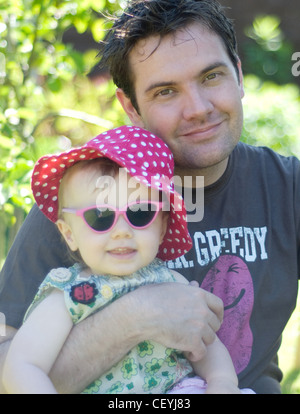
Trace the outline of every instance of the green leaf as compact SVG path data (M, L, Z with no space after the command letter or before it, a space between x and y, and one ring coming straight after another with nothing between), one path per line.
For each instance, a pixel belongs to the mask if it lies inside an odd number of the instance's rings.
M60 79L58 78L49 78L47 81L47 86L49 87L50 91L57 93L62 90L62 84Z
M104 23L103 19L98 19L94 21L91 26L91 30L93 37L96 42L102 41L105 35L104 24Z
M8 150L12 148L13 148L14 144L15 145L13 141L10 139L4 136L0 135L0 147L4 149L8 149Z

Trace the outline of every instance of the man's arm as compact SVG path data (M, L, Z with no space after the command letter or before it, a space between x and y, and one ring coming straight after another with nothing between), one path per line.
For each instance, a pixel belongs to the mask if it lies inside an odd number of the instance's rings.
M94 380L98 378L126 355L126 353L140 342L147 339L153 340L166 346L186 351L196 360L201 359L206 352L206 346L215 340L215 332L219 329L223 313L223 306L221 301L213 295L196 287L170 283L172 284L152 285L144 286L122 297L100 311L81 322L73 328L50 374L51 379L59 392L66 393L79 393Z

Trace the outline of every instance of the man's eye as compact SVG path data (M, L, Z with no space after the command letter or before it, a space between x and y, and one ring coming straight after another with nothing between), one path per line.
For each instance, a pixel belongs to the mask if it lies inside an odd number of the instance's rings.
M206 76L206 80L213 80L218 78L219 73L215 72L213 72Z
M159 96L167 96L173 93L173 90L171 89L164 89L160 91L156 94Z

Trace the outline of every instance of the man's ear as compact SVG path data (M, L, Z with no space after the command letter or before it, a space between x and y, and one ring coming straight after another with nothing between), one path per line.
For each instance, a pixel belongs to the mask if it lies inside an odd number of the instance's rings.
M145 127L141 117L138 113L134 106L133 106L131 101L127 96L122 89L118 88L116 91L116 96L133 125L143 128Z
M237 68L238 66L239 78L239 82L240 90L241 100L245 95L243 78L242 65L240 59L238 61Z
M73 251L74 251L78 250L78 246L72 230L69 224L64 221L65 220L60 219L58 220L57 220L56 224L60 232L69 246L69 248Z

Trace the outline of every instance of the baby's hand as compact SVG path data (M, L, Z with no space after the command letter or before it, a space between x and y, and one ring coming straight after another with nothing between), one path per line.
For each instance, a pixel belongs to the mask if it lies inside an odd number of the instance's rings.
M210 381L207 385L206 394L241 394L240 390L234 382L230 381L230 379L226 378L215 378Z

